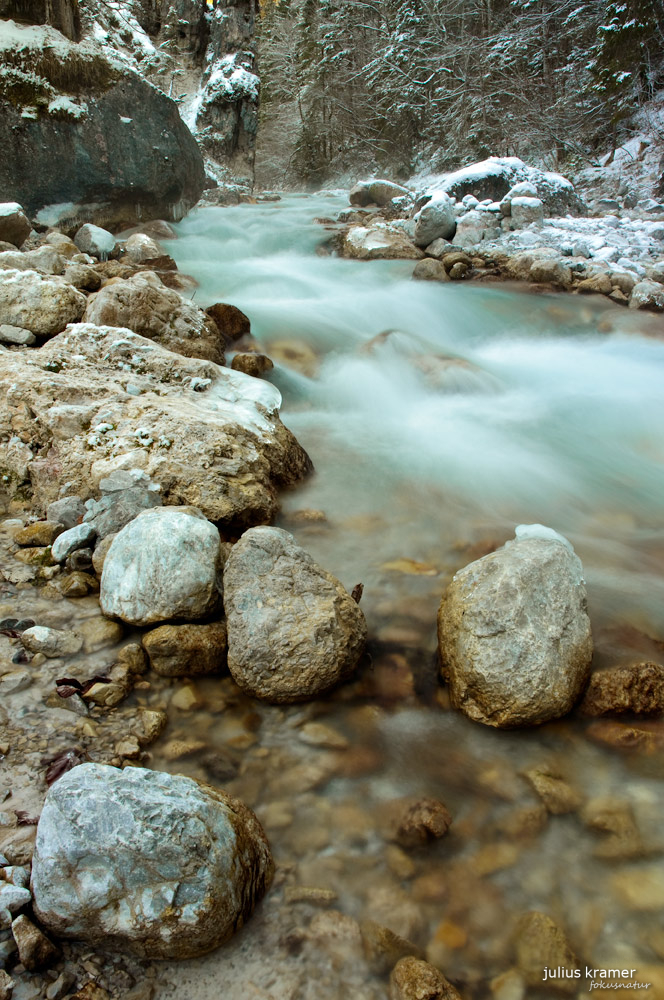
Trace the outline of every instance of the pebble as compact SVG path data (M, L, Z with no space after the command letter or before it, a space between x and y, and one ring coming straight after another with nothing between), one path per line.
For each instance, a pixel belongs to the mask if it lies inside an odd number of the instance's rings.
M399 960L392 970L390 977L389 992L390 1000L461 1000L460 994L438 969L426 962L413 957L406 957Z
M309 722L302 726L299 732L299 739L304 743L308 745L340 750L348 747L348 740L341 734L334 729L322 723L314 722Z
M388 928L368 919L361 924L361 930L364 953L367 961L374 971L383 974L389 972L400 959L407 957L423 958L422 951L418 946L396 934Z
M337 901L337 895L333 890L321 888L300 886L292 886L285 889L284 897L286 904L301 903L308 903L320 906L328 906Z
M20 692L30 687L32 683L32 676L30 672L26 670L18 670L8 672L0 677L0 689L3 695Z
M38 928L30 920L27 916L21 915L12 922L12 932L18 948L20 960L28 971L35 971L52 966L60 957L61 953L59 948Z
M525 772L524 775L544 804L547 810L553 815L560 815L577 811L584 801L580 793L576 790L561 777L544 769L532 768Z
M181 711L190 711L195 709L199 709L204 705L204 701L194 685L188 684L175 691L174 695L171 697L170 706Z
M630 867L614 874L611 880L612 887L623 903L629 910L653 912L664 909L664 871L660 863L647 866Z
M49 658L54 658L76 654L81 650L83 642L79 635L72 631L61 631L51 628L40 626L33 626L22 633L21 640L22 644L29 652L42 653Z
M64 970L52 984L46 989L46 1000L61 1000L69 991L74 982L75 978L72 972L68 970Z
M452 817L443 803L431 798L423 798L414 802L404 804L400 809L396 817L394 825L393 838L400 846L410 848L422 846L433 840L445 836L452 822Z

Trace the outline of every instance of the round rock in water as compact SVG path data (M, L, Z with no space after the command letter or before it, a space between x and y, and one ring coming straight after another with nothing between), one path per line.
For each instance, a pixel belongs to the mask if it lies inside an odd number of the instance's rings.
M312 698L329 689L352 672L364 648L367 630L363 613L338 580L320 568L286 531L271 527L257 527L247 531L232 549L224 570L224 596L228 635L228 665L235 682L248 693L271 702L295 702Z
M444 595L438 612L438 638L443 673L449 684L452 703L472 719L494 727L506 728L539 724L566 714L580 695L587 680L593 649L581 563L567 540L541 524L517 527L516 539L458 572Z
M141 512L116 535L104 560L100 593L100 602L103 613L135 625L143 625L175 619L196 620L212 613L220 602L222 554L218 530L194 507L158 507Z
M94 945L124 949L148 958L185 959L207 953L228 938L247 920L272 879L273 864L267 840L254 814L242 803L213 788L186 777L132 767L122 770L105 765L83 764L66 773L49 789L38 825L31 880L35 914L44 927L59 937L82 940Z

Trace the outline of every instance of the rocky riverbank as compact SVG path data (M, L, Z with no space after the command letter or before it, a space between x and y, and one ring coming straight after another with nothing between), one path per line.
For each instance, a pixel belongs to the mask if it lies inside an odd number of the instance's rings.
M567 178L528 166L516 158L492 158L448 175L421 181L412 189L381 180L359 182L350 192L351 209L338 216L344 227L331 243L343 255L358 260L407 259L417 261L412 277L424 280L512 280L526 282L544 291L561 290L584 294L601 294L631 308L664 311L664 205L653 198L637 198L630 190L619 200L603 197L594 204L592 213Z
M0 432L3 498L0 708L4 770L0 818L2 991L16 1000L106 1000L217 996L222 975L228 997L327 998L352 995L373 1000L520 998L540 983L542 966L611 963L603 899L582 900L578 880L587 866L609 885L615 914L631 923L623 948L627 965L646 935L651 960L638 959L639 976L662 987L662 949L648 922L662 899L657 867L662 848L653 789L661 755L664 682L660 644L637 631L621 638L590 630L583 567L566 538L540 525L520 526L515 537L449 553L451 572L403 558L388 571L419 575L429 587L426 599L384 612L387 620L407 618L411 628L375 631L364 621L360 580L336 580L287 531L273 526L283 487L295 487L312 471L311 459L279 418L280 395L274 385L237 369L270 372L249 337L250 319L227 302L200 309L180 293L192 285L165 251L171 231L161 222L122 240L88 225L72 234L33 231L19 205L0 212L7 247L0 255L3 399ZM551 847L562 869L575 875L558 908L550 904ZM326 531L325 512L303 509L293 522ZM426 641L436 622L429 597L440 603L436 662ZM639 795L627 796L626 772Z

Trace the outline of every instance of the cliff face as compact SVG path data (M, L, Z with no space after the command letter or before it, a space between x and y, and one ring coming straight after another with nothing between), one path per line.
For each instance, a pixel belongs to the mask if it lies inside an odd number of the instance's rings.
M125 7L89 0L79 9L77 0L0 0L0 188L3 198L19 201L33 216L42 210L49 223L73 226L80 217L111 228L156 216L177 220L197 202L205 187L227 180L252 185L259 82L255 69L253 0L219 0L211 7L203 0L141 0Z
M0 41L0 188L4 198L19 201L32 216L43 211L43 221L73 226L81 218L116 227L142 219L161 217L177 220L198 201L204 186L203 160L195 142L179 115L177 105L122 62L106 57L98 47L68 41L61 32L46 26L23 26L3 21Z

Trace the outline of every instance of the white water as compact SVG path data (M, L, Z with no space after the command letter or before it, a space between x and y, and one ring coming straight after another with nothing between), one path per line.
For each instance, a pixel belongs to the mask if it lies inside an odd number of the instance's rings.
M350 587L362 579L373 665L324 701L284 709L232 699L220 714L218 678L198 683L210 706L172 718L169 739L198 737L224 751L248 716L262 723L229 790L258 810L280 868L278 883L244 932L206 960L163 968L167 996L213 1000L222 981L230 999L385 1000L385 976L372 976L356 953L342 956L322 936L292 954L286 944L313 923L313 907L288 907L279 882L332 888L342 913L382 922L415 940L470 1000L488 1000L491 980L514 965L511 935L520 913L541 909L564 926L580 959L596 966L654 968L663 955L652 942L654 912L627 904L613 878L620 875L645 894L662 850L661 751L641 754L596 743L589 724L570 718L533 730L499 732L471 723L435 697L435 613L443 588L458 568L511 536L520 522L544 524L570 538L585 567L598 665L660 656L649 638L664 638L664 418L662 321L592 300L569 296L533 296L500 286L412 283L412 263L351 262L314 253L328 233L311 219L338 213L344 198L291 196L280 203L198 210L177 227L179 239L169 246L181 269L197 277L196 302L229 301L247 312L260 345L276 359L276 342L288 339L315 351L314 378L279 363L269 377L284 393L283 419L310 453L318 470L310 480L284 496L283 522L318 561ZM509 833L505 821L536 801L521 774L532 765L566 776L587 800L601 795L630 808L653 857L606 861L596 856L604 838L585 827L581 812L549 817L542 833ZM412 855L411 877L391 870L379 819L386 802L401 794L443 798L455 818L450 836ZM346 736L358 771L339 762L330 779L312 787L305 778L326 754L300 742L298 726L307 718L320 718ZM208 780L206 769L195 757L169 762L155 745L154 764ZM293 514L307 508L325 511L327 522L299 520ZM404 669L413 673L417 696L398 688ZM452 944L438 931L450 927L468 940ZM387 330L399 330L368 348L370 340Z
M664 544L664 342L636 335L638 329L664 332L662 321L579 297L522 295L501 286L412 282L412 262L357 262L315 255L315 248L328 235L313 216L335 216L345 202L340 196L290 197L279 203L197 210L180 225L173 250L180 268L198 278L197 302L229 301L250 315L253 333L269 355L272 342L288 339L310 344L321 360L314 380L278 364L272 378L284 394L283 419L312 455L318 475L284 502L286 509L321 508L339 531L309 533L307 547L350 587L361 578L367 587L364 605L371 617L374 600L394 586L394 575L381 572L382 563L405 557L433 564L444 576L464 562L463 546L483 540L504 541L519 522L542 522L570 538L584 563L595 620L608 621L616 614L654 634L664 635L664 586L660 562ZM368 350L368 341L386 330L398 331ZM422 581L410 579L400 585L421 592ZM442 367L440 358L464 361Z

